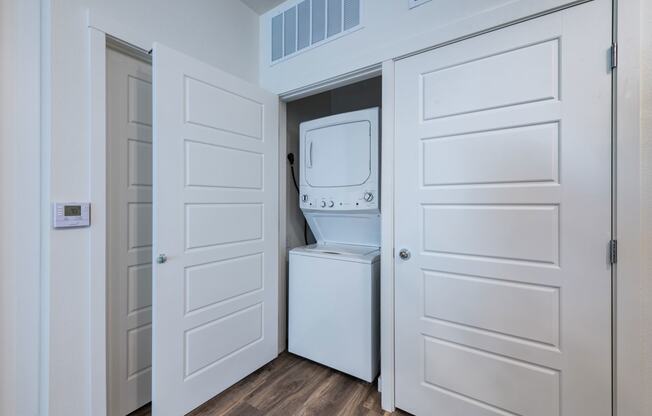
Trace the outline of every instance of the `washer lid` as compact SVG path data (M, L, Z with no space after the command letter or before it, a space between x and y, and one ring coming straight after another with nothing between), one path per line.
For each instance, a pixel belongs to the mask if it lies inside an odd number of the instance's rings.
M347 261L351 261L365 263L373 263L378 261L380 257L380 251L379 247L338 244L315 244L296 248L290 250L290 255L303 255L317 257Z
M339 212L328 212L304 210L304 215L318 244L332 244L367 246L376 247L380 247L380 215L378 211L371 213Z

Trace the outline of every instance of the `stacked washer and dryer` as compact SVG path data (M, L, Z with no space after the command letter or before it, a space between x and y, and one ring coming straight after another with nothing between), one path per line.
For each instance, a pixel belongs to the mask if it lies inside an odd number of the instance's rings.
M379 271L380 249L379 164L379 108L372 108L304 122L300 126L300 207L316 240L316 244L295 248L289 253L289 307L288 350L293 353L370 382L374 381L379 369Z

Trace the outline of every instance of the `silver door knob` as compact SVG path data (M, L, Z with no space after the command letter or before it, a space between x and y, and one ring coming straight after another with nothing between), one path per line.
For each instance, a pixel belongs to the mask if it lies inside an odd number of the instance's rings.
M405 261L410 259L411 255L410 251L406 249L401 249L399 252L399 258Z
M158 264L162 264L167 262L167 258L166 254L159 254L157 258L157 262Z

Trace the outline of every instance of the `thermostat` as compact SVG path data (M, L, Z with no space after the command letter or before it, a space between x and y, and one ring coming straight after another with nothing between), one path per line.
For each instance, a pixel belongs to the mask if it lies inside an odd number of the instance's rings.
M63 228L86 227L90 226L90 203L77 203L70 202L66 203L53 203L53 228Z

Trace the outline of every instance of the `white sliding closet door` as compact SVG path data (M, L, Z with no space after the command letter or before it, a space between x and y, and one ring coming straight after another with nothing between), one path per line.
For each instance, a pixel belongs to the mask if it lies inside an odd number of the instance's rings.
M396 405L416 415L457 416L521 415L526 416L611 416L611 270L607 249L611 234L611 75L608 58L611 41L611 1L597 0L398 61L396 65L396 250L409 249L411 258L396 260Z
M152 71L151 64L111 49L107 49L107 144L108 234L108 311L108 416L124 416L151 401L152 289L152 105Z
M185 414L276 357L277 353L278 295L278 97L209 65L158 44L154 46L154 256L165 255L167 261L154 265L153 327L153 411L155 416Z

